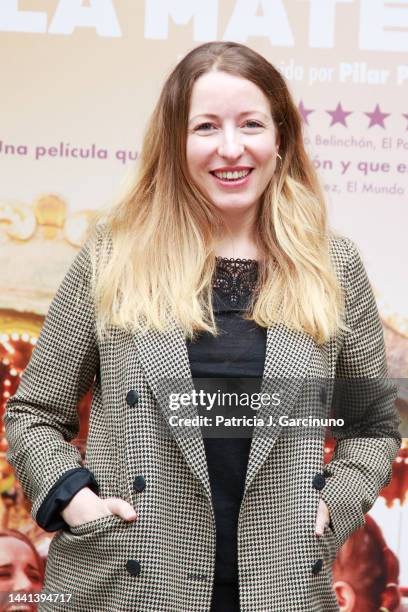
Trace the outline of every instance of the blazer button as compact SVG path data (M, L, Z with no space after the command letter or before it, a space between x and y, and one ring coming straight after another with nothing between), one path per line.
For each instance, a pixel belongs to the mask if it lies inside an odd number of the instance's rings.
M326 404L327 400L327 392L325 387L323 386L321 387L320 388L320 393L319 391L320 400L322 404Z
M322 559L318 559L314 564L312 568L312 573L315 575L319 574L322 569L323 565L323 561Z
M129 573L133 576L137 576L139 575L141 570L141 566L139 562L136 560L128 560L126 563L126 568Z
M133 482L133 487L136 492L141 492L145 489L146 485L146 483L145 478L141 475L137 476L136 476Z
M319 491L322 490L326 483L325 475L318 473L313 477L312 484L312 486Z
M133 389L129 390L126 396L126 401L129 406L133 406L137 404L139 397L137 391Z

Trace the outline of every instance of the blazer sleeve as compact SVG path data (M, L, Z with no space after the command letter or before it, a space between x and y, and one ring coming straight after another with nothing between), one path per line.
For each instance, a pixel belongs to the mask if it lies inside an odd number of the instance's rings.
M349 255L346 281L345 302L346 323L349 329L345 334L345 339L336 364L336 380L345 381L345 391L341 400L341 414L352 423L351 435L339 436L332 459L325 469L326 483L320 495L328 506L331 524L338 546L342 545L353 532L364 524L364 514L372 507L380 492L390 481L392 474L392 463L398 452L401 442L401 437L398 430L400 420L395 405L397 391L395 385L388 379L383 331L374 295L358 250L351 240L345 239Z
M32 516L37 521L37 512L50 491L65 472L82 467L81 453L69 442L77 436L79 429L77 406L80 399L92 385L99 365L99 354L95 328L94 308L90 294L91 271L89 253L89 241L86 242L75 258L64 278L51 304L37 343L27 366L22 375L17 391L6 403L5 427L8 446L7 459L14 469L25 494L32 502Z
M46 497L38 510L36 519L39 526L46 531L50 532L62 529L69 529L69 525L65 521L61 515L61 511L67 506L75 494L80 490L85 487L92 489L97 494L99 494L99 488L94 476L90 471L84 468L75 468L63 473Z

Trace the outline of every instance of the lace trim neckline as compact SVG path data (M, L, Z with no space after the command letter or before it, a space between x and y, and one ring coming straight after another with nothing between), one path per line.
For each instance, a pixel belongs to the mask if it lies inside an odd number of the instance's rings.
M216 256L216 267L213 282L213 287L216 292L216 310L245 310L248 306L251 298L257 287L258 277L258 261L253 259L220 257Z
M258 264L260 262L259 261L254 259L248 258L237 258L220 256L216 256L216 260L218 261L231 262L249 262Z

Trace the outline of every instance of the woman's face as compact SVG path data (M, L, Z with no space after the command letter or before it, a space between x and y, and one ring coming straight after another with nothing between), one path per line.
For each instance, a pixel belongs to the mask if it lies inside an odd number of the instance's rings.
M187 164L192 179L201 192L205 194L215 206L225 212L249 209L257 206L263 193L274 173L279 142L271 114L269 102L263 91L250 81L221 71L205 73L195 83L193 87L189 115L187 143ZM234 174L227 177L225 171L240 172L238 178L234 178Z
M22 541L14 537L2 536L0 539L0 593L17 592L39 592L42 587L42 573L35 556L30 547ZM17 604L12 604L8 601L4 601L0 594L0 608L1 612L13 609ZM30 611L38 608L33 604L25 603L21 602L18 609Z

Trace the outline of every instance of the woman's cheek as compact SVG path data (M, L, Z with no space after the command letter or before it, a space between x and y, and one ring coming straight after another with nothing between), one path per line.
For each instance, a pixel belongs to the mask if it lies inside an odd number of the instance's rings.
M12 579L9 577L0 577L0 592L5 592L12 591ZM1 608L0 607L0 612L1 612Z

